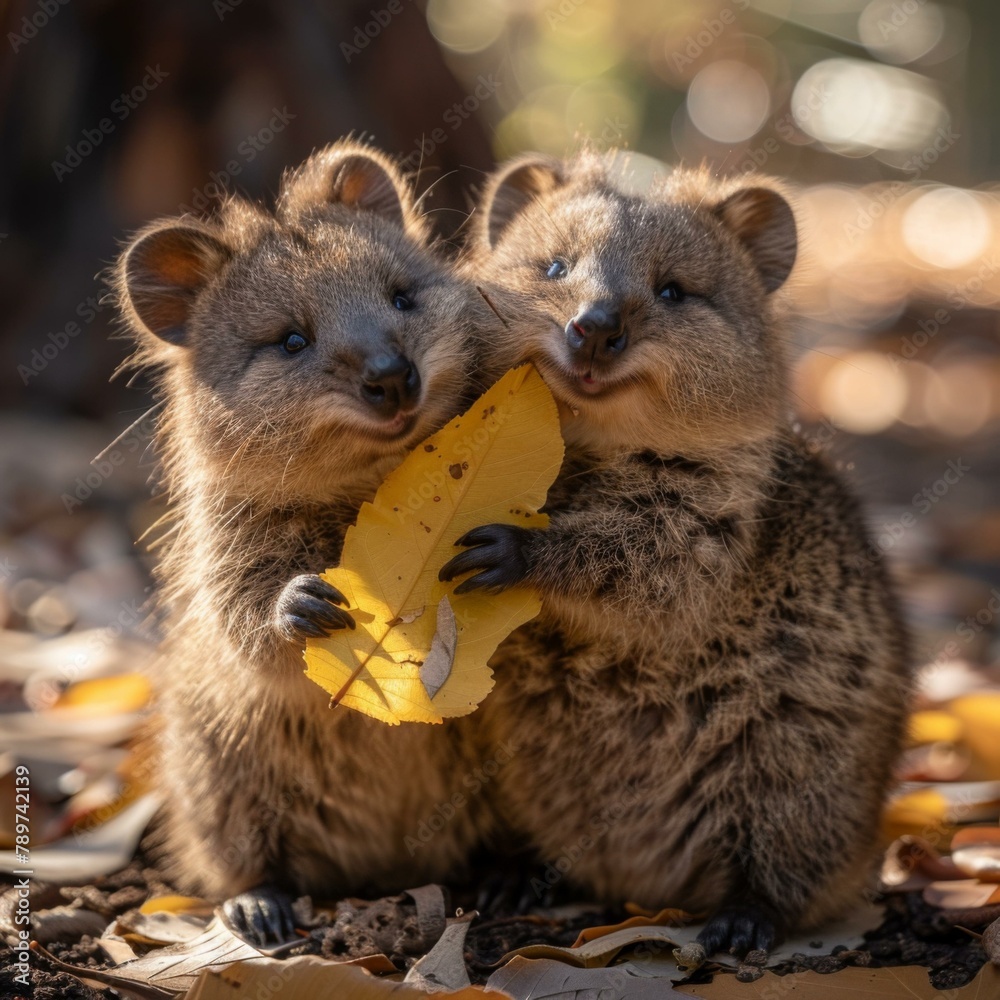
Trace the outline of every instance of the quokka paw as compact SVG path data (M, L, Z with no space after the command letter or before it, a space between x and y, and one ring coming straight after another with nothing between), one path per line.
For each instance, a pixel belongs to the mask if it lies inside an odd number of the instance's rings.
M275 620L276 630L288 641L301 643L310 638L323 638L339 628L355 628L354 619L347 611L335 605L346 605L347 601L339 591L316 574L302 574L294 578L284 587L277 601Z
M491 524L478 527L468 532L457 541L455 545L469 547L451 559L440 571L439 580L449 582L458 576L471 570L479 571L456 587L455 594L462 594L478 589L496 593L523 582L529 574L527 549L532 530L505 524Z

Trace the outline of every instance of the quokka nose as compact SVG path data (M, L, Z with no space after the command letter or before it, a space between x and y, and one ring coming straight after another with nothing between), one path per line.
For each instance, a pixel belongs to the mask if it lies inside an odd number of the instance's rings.
M586 358L596 358L608 359L622 352L627 344L627 334L623 331L620 311L615 303L603 301L585 305L576 316L567 323L565 330L566 340L573 353Z
M389 418L400 410L411 406L418 398L420 387L420 375L415 365L405 355L382 353L370 357L362 370L361 396L379 416Z

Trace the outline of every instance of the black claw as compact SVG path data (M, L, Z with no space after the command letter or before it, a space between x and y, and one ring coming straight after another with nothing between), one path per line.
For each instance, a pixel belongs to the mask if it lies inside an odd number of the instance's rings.
M479 526L465 534L455 543L460 546L473 546L448 561L439 573L439 580L449 582L459 575L476 570L481 571L457 587L454 593L463 594L479 588L484 588L492 592L498 592L522 582L528 576L529 568L525 550L532 531L503 523Z
M305 574L295 579L301 581L298 585L300 590L331 603L348 607L348 602L339 590L317 575Z
M490 565L486 558L486 550L481 548L475 548L463 552L455 556L445 564L439 574L439 579L445 582L449 582L457 576L475 569L482 569Z
M302 641L308 638L324 638L337 629L356 627L353 617L346 611L336 605L341 604L346 605L347 601L339 591L317 575L303 574L293 579L286 585L277 602L277 626L282 635L291 641Z
M292 908L292 897L280 889L270 885L262 885L224 901L223 911L234 930L252 944L258 947L267 947L282 943L294 936L295 920Z
M282 631L288 639L293 640L306 637L319 639L326 638L329 633L324 628L304 618L294 615L285 615L282 624Z
M485 879L479 891L476 902L476 909L489 919L529 914L534 908L543 908L553 906L555 898L555 888L546 880L546 868L532 856L523 855L507 859L503 872L491 872Z
M508 586L520 582L520 578L512 578L508 580L508 575L505 569L501 567L496 567L479 573L458 585L455 589L455 593L460 595L479 589L483 589L491 593L500 593Z
M465 533L455 544L457 546L469 546L487 544L495 542L497 537L497 529L502 530L513 526L501 525L482 525ZM511 530L519 530L515 528Z
M758 903L750 903L725 908L714 914L706 923L697 939L709 956L719 951L726 951L741 956L753 950L770 951L779 937L780 919L770 906Z

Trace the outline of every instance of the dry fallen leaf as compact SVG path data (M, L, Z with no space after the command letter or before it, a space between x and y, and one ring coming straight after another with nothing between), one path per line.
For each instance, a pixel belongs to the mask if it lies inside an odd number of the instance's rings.
M537 513L562 462L563 446L555 403L540 376L530 365L509 372L462 415L418 447L389 476L346 534L341 565L323 576L345 596L357 623L356 630L342 630L323 640L309 640L305 654L308 676L332 695L332 704L344 705L391 724L405 721L435 723L472 712L494 686L487 662L502 639L541 610L537 596L528 588L513 588L497 596L479 592L455 596L452 585L438 582L438 571L457 551L455 541L470 529L489 523L508 523L528 527L545 527L548 518Z
M948 909L959 909L976 908L1000 903L1000 889L994 884L968 879L932 882L923 889L923 899L932 905Z
M362 967L346 963L335 963L312 956L302 956L282 961L266 959L238 963L224 970L204 973L182 1000L255 1000L262 995L279 997L283 1000L316 1000L327 997L343 1000L425 1000L430 995L448 997L454 1000L512 1000L507 994L472 986L430 994L417 986L379 978Z
M959 989L942 993L931 987L927 968L913 966L875 969L847 968L832 974L822 975L812 971L782 976L767 972L753 983L741 983L731 976L716 976L711 983L702 985L685 985L676 987L677 993L716 1000L771 1000L776 997L792 996L797 1000L918 1000L939 1000L943 997L953 1000L995 1000L1000 994L1000 969L986 965L974 981Z
M216 918L200 935L187 941L161 949L109 970L83 970L89 977L116 988L131 987L165 991L168 995L189 989L203 969L222 968L236 961L262 958L259 951L232 933L220 919Z
M997 919L987 926L982 937L982 944L987 956L994 965L1000 966L1000 919Z
M545 959L537 960L516 957L491 975L487 983L487 989L501 990L515 1000L619 1000L651 1000L678 995L667 976L654 977L627 966L581 969L568 966L560 962ZM677 971L668 967L677 976Z
M891 841L905 835L924 836L929 828L949 837L953 835L959 823L995 821L1000 813L1000 780L984 781L941 782L932 784L914 783L904 786L891 798L884 811L882 825L883 831Z
M666 926L688 923L694 919L691 914L679 909L668 908L651 915L635 915L617 924L589 927L582 929L572 947L576 948L588 942L615 932L635 927Z
M503 961L519 958L537 960L556 960L583 969L593 969L605 967L624 950L639 945L645 946L647 952L670 952L673 948L686 942L690 936L681 928L645 925L624 927L587 942L569 947L564 947L543 943L527 945L514 950L505 955Z
M479 914L474 910L451 920L433 948L408 970L403 982L419 986L430 992L460 989L471 985L465 961L464 946L470 923Z
M984 882L1000 882L1000 826L972 826L958 831L952 839L951 849L952 861L963 873Z
M122 713L138 712L148 705L152 697L151 683L145 675L137 673L126 673L79 681L67 687L51 711L70 713L83 717L90 716L100 717Z
M972 752L976 769L976 777L1000 779L1000 742L997 738L997 733L1000 729L1000 691L993 690L973 693L954 699L946 709L962 723L964 741Z

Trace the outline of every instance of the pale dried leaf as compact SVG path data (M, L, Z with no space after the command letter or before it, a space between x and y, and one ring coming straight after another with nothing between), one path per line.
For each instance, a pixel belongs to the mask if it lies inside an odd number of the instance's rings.
M85 935L100 937L108 926L108 919L104 916L84 907L67 905L62 905L38 911L31 916L31 925L33 938L40 943L45 945L55 942L77 941Z
M327 997L345 1000L427 1000L428 992L409 984L378 978L363 968L345 963L332 963L313 956L302 956L284 961L261 959L251 963L241 962L223 971L206 972L181 1000L257 1000L262 991L281 1000L316 1000ZM475 987L468 987L439 995L460 1000L512 1000L508 995ZM280 983L278 991L273 990L276 978Z
M652 1000L677 995L668 977L660 978L639 974L625 966L583 969L570 967L560 961L546 960L531 960L517 956L491 976L486 984L489 989L502 990L515 1000L631 1000Z
M542 944L525 946L510 953L506 958L520 956L536 959L545 958L561 960L582 968L594 968L608 965L621 951L642 944L649 953L672 954L672 949L692 945L704 927L703 923L682 926L632 925L626 926L571 948ZM840 944L851 949L861 944L865 932L879 926L883 915L882 908L874 904L862 904L844 918L788 939L769 955L769 965L777 965L798 953L813 956L827 955ZM727 953L718 953L713 961L734 967L740 964L738 959Z
M414 900L416 907L416 914L423 947L428 950L440 939L447 925L447 906L444 888L436 883L406 890L405 894Z
M259 951L232 933L220 919L216 918L201 935L183 943L170 946L124 964L104 974L109 985L149 984L165 991L181 992L189 989L202 971L208 969L221 969L235 962L263 958Z
M1000 966L1000 919L997 919L987 926L982 937L982 945L990 961L996 965Z
M460 989L471 985L464 958L464 945L470 923L477 915L475 910L450 921L434 948L412 966L403 981L420 986L429 992Z
M429 697L433 698L438 692L450 676L454 661L458 636L455 615L447 595L441 599L438 605L436 629L428 656L420 667L420 677Z
M115 932L130 941L148 945L171 945L193 940L204 933L212 917L165 911L146 913L137 911L123 916L115 923Z

